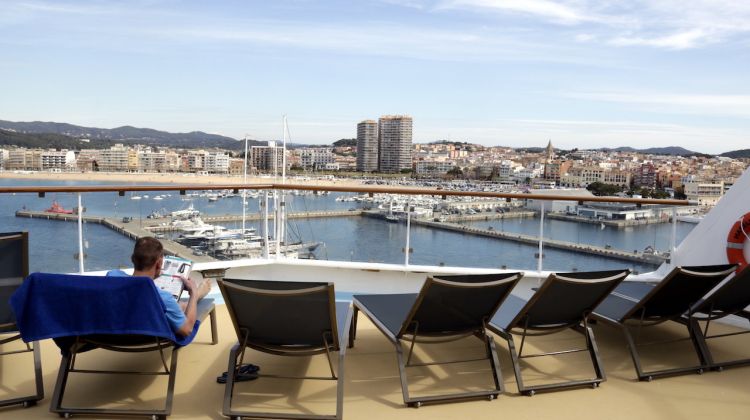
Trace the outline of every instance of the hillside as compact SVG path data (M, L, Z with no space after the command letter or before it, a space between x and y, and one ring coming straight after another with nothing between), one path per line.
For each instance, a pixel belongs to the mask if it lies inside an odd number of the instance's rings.
M612 149L606 148L600 150L610 151L608 150L619 152L634 152L648 154L661 155L684 156L690 156L700 154L699 152L695 152L678 146L671 146L667 147L658 147L643 149L635 149L631 147L620 147Z
M197 148L220 148L230 150L242 150L245 143L229 137L197 131L186 133L173 133L146 128L141 128L126 126L110 129L79 126L65 123L45 122L36 121L32 122L16 122L0 120L0 130L10 130L20 134L51 134L67 136L69 138L88 138L93 142L99 140L105 141L109 144L116 143L141 144L155 146L161 146L192 149ZM266 143L250 140L249 145L261 145ZM29 141L34 142L33 138L25 138ZM32 146L36 147L55 147L53 146ZM57 139L62 142L62 137Z
M109 147L112 143L106 140L94 139L87 143L75 138L66 135L51 133L23 133L8 131L0 129L0 146L16 146L28 148L61 149L77 150L83 148L104 148Z
M719 156L734 158L734 159L745 158L750 158L750 149L740 149L742 150L737 150L723 153Z

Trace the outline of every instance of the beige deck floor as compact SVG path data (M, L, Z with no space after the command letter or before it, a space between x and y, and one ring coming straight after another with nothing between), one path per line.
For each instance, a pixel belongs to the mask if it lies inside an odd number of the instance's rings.
M542 393L530 398L518 395L505 342L497 341L506 392L494 401L479 400L408 408L403 403L393 347L361 313L356 345L347 352L344 413L346 419L473 419L496 418L523 419L746 419L750 418L750 367L731 368L724 371L659 379L650 383L638 382L623 339L617 331L604 325L595 326L595 332L608 379L599 389L586 388ZM204 327L194 343L180 351L172 419L220 419L224 386L215 383L215 376L226 370L228 351L236 341L225 306L218 307L220 341L218 345L210 345L209 329ZM239 384L235 403L269 411L297 410L301 413L329 414L334 412L335 383L331 381L296 381L262 378L256 381ZM117 401L114 405L136 403L154 407L161 404L166 384L165 379L89 378L72 378L66 404ZM415 394L477 389L492 386L489 368L485 361L410 369L411 390ZM585 377L593 375L585 352L558 358L536 358L524 369L528 383L560 378ZM49 339L42 343L45 397L38 406L26 409L17 406L0 408L0 419L58 418L48 411L59 362L59 351ZM283 358L250 351L248 360L262 366L262 372L323 375L329 370L324 357ZM32 391L31 356L4 356L0 368L0 398L16 392ZM421 362L438 357L443 360L482 354L481 342L472 337L446 345L418 346L415 355ZM93 360L98 366L119 367L159 368L160 360L96 350L87 355L82 364ZM654 347L644 356L649 364L656 367L691 362L689 341ZM750 339L749 335L722 339L712 346L717 357L750 356ZM582 344L582 336L572 333L562 336L553 336L528 343L528 351L551 348L552 344L574 346ZM663 325L644 335L644 339L662 339L684 333L678 326Z

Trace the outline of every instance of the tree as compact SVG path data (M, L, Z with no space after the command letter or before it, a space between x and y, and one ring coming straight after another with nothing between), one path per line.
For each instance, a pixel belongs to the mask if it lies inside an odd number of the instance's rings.
M593 182L587 186L587 190L591 191L594 195L599 196L610 196L615 194L621 191L621 187L617 185L598 182Z
M461 177L463 176L463 172L460 167L454 167L448 171L447 174L454 177Z

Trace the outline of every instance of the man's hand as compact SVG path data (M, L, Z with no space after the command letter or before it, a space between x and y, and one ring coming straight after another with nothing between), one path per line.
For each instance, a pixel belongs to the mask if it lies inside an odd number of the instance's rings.
M180 278L183 283L184 288L188 293L188 294L192 296L193 295L196 288L195 282L192 279L188 278Z

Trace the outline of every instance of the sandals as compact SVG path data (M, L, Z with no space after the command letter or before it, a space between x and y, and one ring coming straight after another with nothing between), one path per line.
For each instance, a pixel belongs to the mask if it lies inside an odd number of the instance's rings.
M251 364L242 364L237 370L235 374L235 382L248 381L253 380L258 378L258 372L261 368L259 366ZM225 384L227 380L227 372L223 372L222 375L216 378L217 383Z

